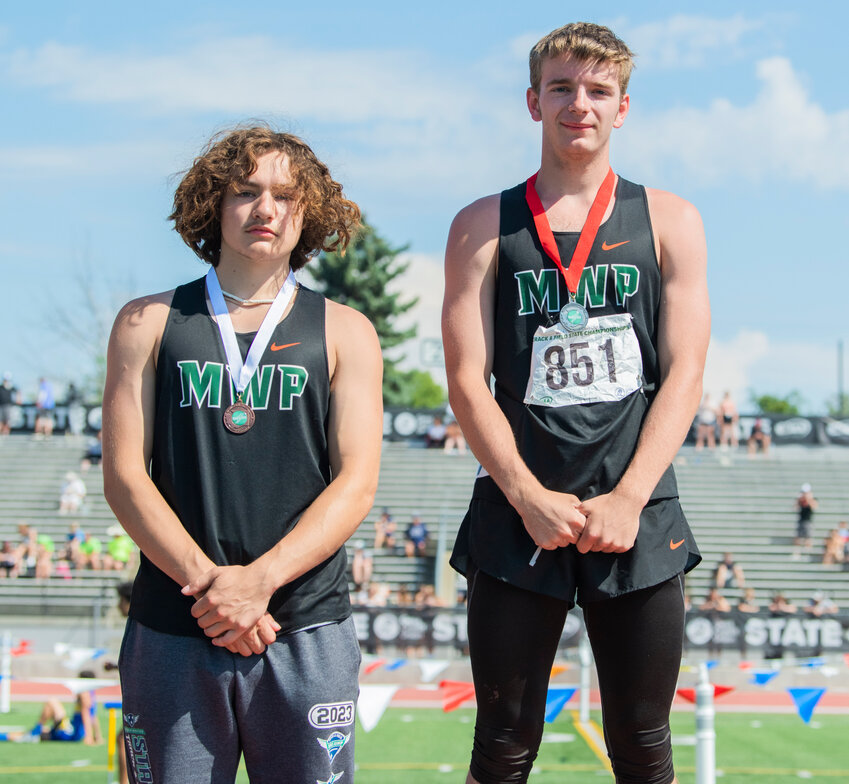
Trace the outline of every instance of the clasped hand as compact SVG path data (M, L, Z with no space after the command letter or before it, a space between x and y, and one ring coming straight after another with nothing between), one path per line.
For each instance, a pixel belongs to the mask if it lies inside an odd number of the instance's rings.
M537 498L532 506L520 512L526 528L535 543L543 549L550 550L574 544L580 553L594 552L621 553L632 548L639 529L639 521L642 504L616 491L582 501L572 494L546 490L542 496Z
M238 566L216 566L191 582L181 590L184 595L196 597L196 601L191 611L204 633L212 639L212 644L245 656L263 653L267 645L273 643L280 627L267 612L270 593L250 567Z

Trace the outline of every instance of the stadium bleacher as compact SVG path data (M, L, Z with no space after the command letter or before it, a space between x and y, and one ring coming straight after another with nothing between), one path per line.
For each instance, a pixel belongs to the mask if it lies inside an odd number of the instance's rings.
M687 588L697 606L707 592L716 565L725 551L732 551L763 606L779 588L792 601L803 607L815 591L826 591L842 611L849 609L849 574L842 565L822 565L823 538L842 519L849 517L848 449L787 447L776 448L768 455L750 459L743 453L697 453L685 446L675 460L682 502L704 555L704 563L688 577ZM362 540L370 550L374 539L374 522L386 506L397 522L399 543L412 514L419 513L428 526L431 539L426 558L406 558L402 549L374 553L374 581L385 582L394 588L433 582L438 555L451 547L470 495L476 464L472 455L450 455L403 442L385 442L378 494L373 509L349 544ZM0 441L0 540L18 541L17 525L22 522L30 524L62 546L71 520L107 542L106 529L116 522L103 497L100 468L94 467L83 476L89 492L84 509L79 515L58 516L59 489L66 471L77 470L85 447L85 439L59 436L37 442L29 436L13 435ZM114 586L123 576L117 573L72 571L68 579L58 575L41 581L33 578L0 579L0 615L57 615L90 617L114 604ZM813 548L796 561L791 558L796 516L794 501L802 482L810 482L820 503L813 524ZM741 591L735 588L725 593L733 605Z
M88 439L83 437L56 435L48 439L36 440L30 435L13 435L0 439L0 542L10 540L15 544L19 542L18 525L23 522L52 537L58 551L64 545L71 521L78 521L82 529L100 538L105 546L110 537L105 533L116 521L103 496L101 470L96 466L82 475L87 489L86 500L79 513L63 516L58 515L58 502L64 475L70 471L78 472ZM67 576L55 575L47 579L21 577L0 580L0 615L90 617L94 614L104 615L115 605L115 587L124 577L122 573L71 569Z

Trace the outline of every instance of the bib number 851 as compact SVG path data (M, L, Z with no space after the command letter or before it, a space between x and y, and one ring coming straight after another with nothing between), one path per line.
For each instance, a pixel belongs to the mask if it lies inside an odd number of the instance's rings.
M639 342L633 327L631 314L623 313L591 318L584 330L569 333L558 324L548 327L538 326L533 338L529 376L524 399L525 404L556 407L622 400L642 387L642 357Z
M566 347L559 344L553 344L546 349L544 356L546 366L546 385L553 390L561 390L571 381L578 386L589 386L593 384L596 372L594 363L590 354L578 352L590 349L590 342L571 342L568 347L570 365L566 366ZM597 360L602 363L601 370L606 370L609 383L616 383L616 367L612 339L608 338L598 349L604 355Z

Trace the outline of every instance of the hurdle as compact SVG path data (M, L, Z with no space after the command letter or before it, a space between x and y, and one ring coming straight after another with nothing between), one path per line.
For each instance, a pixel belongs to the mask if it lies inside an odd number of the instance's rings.
M121 701L111 701L113 702L103 703L108 712L107 733L107 780L108 784L116 784L117 780L117 745L116 736L118 724L117 723L117 717L120 713L122 705Z

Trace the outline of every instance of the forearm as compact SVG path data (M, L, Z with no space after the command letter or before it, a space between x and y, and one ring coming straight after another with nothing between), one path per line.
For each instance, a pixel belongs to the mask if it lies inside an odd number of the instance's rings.
M522 509L543 487L530 470L519 453L510 424L487 387L477 379L464 378L458 373L453 383L449 384L449 392L451 408L473 453L482 466L493 479L515 509Z
M256 573L270 594L279 588L291 582L325 561L338 551L351 536L368 513L373 503L376 486L377 469L372 476L339 474L306 510L296 525L280 542L250 565L249 569Z
M147 474L139 471L115 471L107 465L104 469L104 494L115 516L146 557L181 586L200 576L215 565L190 536Z

